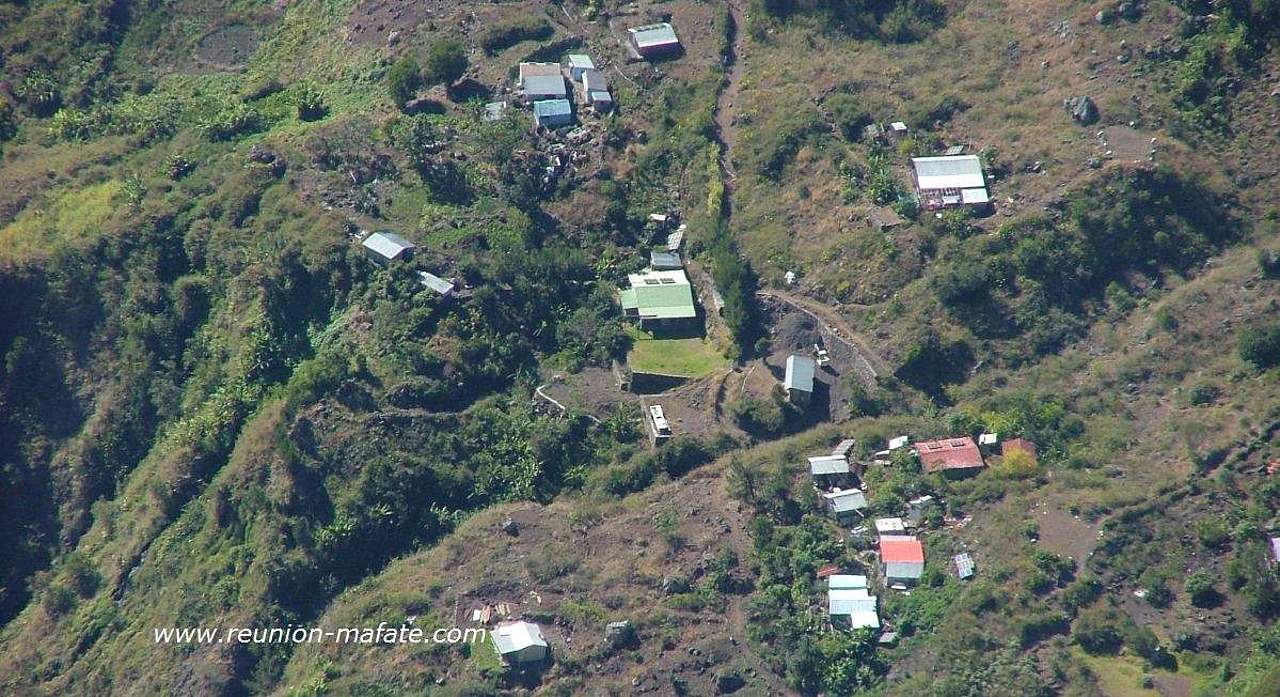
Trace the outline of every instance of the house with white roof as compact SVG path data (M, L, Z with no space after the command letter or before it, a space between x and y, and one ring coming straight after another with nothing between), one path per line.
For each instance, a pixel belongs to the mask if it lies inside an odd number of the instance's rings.
M539 626L533 623L522 621L501 623L490 632L493 643L499 655L507 665L513 666L545 660L548 654L548 644Z
M990 201L980 160L976 155L959 155L955 156L923 157L912 159L915 188L922 207L931 210L950 207L987 205Z
M412 254L415 247L412 243L395 233L388 231L380 231L371 233L360 243L367 256L379 263L385 265L395 261L409 258Z

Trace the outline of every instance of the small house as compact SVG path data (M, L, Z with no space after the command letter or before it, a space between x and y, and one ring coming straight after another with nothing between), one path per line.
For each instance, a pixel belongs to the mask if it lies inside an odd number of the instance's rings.
M857 520L861 513L868 506L864 493L857 489L848 489L822 494L828 510L834 519L841 525L847 525Z
M612 97L608 90L608 84L602 72L594 69L583 71L579 80L581 101L600 112L605 112L612 109L613 103Z
M904 138L908 132L908 127L904 122L896 121L890 124L888 131L888 135L896 142Z
M903 518L892 517L894 518L877 518L874 523L878 535L898 535L905 534L906 528Z
M968 553L957 554L953 559L953 562L956 569L957 577L962 580L968 579L974 576L975 572L975 565L972 556Z
M935 501L934 497L930 495L924 495L907 502L904 522L909 526L914 527L919 526L926 516L928 509Z
M678 53L682 48L671 24L667 23L657 23L628 29L629 43L629 49L638 57L644 59L651 59L656 57Z
M697 313L694 303L691 285L683 270L651 271L628 275L629 288L620 291L619 297L625 316L638 320L643 325L647 323L669 323L688 320L696 317Z
M533 107L535 127L553 129L569 125L573 123L573 116L571 104L565 99L547 99L534 102Z
M513 666L544 661L548 654L548 645L538 624L522 621L501 623L489 633L499 655L507 665Z
M447 298L454 294L455 286L452 282L425 271L419 271L418 274L421 285L433 291L442 297Z
M572 81L577 82L581 80L583 75L586 71L592 71L596 70L596 66L590 56L585 54L568 54L565 58L565 66L568 70Z
M815 487L825 490L835 487L843 487L852 486L853 478L850 464L847 458L835 455L808 457L811 479Z
M880 625L877 608L878 598L869 595L865 589L855 589L841 590L837 589L828 591L828 605L829 619L833 626L851 629L860 629L864 628L879 629Z
M661 271L679 270L683 268L683 264L679 254L673 252L653 250L650 254L650 269Z
M655 444L672 436L672 431L669 422L665 416L663 408L659 405L651 405L649 408L649 423L653 439Z
M916 537L903 535L881 535L879 542L882 575L889 587L906 587L916 584L923 574L924 564L924 555L922 543Z
M411 257L415 246L404 238L390 231L380 231L369 234L362 242L362 247L367 255L376 262L386 265L394 261L407 259Z
M925 473L940 472L949 477L959 477L975 474L986 466L979 449L972 437L966 436L915 443L914 448L920 459Z
M990 203L979 157L972 155L959 155L957 156L921 157L912 159L915 188L922 207L929 210L970 205L978 206Z
M806 404L810 401L814 388L814 381L816 370L815 360L809 357L792 354L787 358L783 385L792 404Z

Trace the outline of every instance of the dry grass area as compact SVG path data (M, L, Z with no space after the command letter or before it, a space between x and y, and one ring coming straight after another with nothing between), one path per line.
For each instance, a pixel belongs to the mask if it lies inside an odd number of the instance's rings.
M709 593L703 590L716 556L728 550L744 558L748 551L744 519L725 492L722 480L710 469L616 503L558 502L548 506L515 504L477 514L435 549L395 562L381 574L339 598L317 624L324 626L357 626L385 621L396 625L414 615L419 626L472 626L470 610L503 602L511 604L513 616L539 622L551 646L553 661L543 677L571 689L586 689L588 673L593 693L624 694L643 689L667 692L675 678L685 682L690 694L713 694L716 675L754 673L756 687L776 694L782 690L754 653L746 648L742 595ZM307 684L326 666L328 689L340 691L356 688L362 680L381 678L406 686L435 682L458 689L476 679L475 661L461 660L457 649L430 651L399 646L364 653L336 647L308 647L295 653L286 674L285 689ZM628 619L637 630L637 644L613 652L604 643L604 623ZM663 581L669 577L689 581L692 592L663 592ZM514 521L519 532L512 536L498 530L505 518ZM471 654L494 651L488 643L471 648Z

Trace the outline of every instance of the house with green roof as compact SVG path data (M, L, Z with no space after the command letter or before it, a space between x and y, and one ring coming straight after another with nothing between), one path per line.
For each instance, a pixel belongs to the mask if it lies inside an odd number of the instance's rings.
M639 320L641 325L658 322L665 324L691 319L697 316L691 284L682 269L658 271L652 270L628 275L629 287L620 291L620 300L625 316Z

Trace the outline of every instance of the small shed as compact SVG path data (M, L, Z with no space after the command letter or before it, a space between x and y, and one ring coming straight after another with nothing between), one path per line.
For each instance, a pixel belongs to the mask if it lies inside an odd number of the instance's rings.
M678 252L682 247L687 226L686 224L680 224L676 230L667 235L666 246L667 251L674 252Z
M814 388L816 365L815 360L809 357L793 354L787 358L783 385L791 402L797 404L806 404L811 399Z
M590 56L585 54L568 54L565 58L565 64L568 69L571 80L578 82L586 71L593 71L597 68Z
M815 487L822 489L829 489L833 487L850 487L853 483L852 468L847 458L835 455L817 456L808 458L811 479Z
M1270 543L1273 559L1276 563L1280 563L1280 537L1270 537Z
M869 588L867 576L863 575L839 574L835 574L828 577L828 590L855 589L860 589L865 590Z
M851 590L830 590L828 596L828 604L829 618L834 626L856 629L864 628L879 629L880 625L877 608L878 599L868 594L865 589L855 589Z
M671 24L667 23L657 23L628 29L630 47L637 56L646 59L677 53L682 49L680 42Z
M491 122L500 121L506 113L508 108L508 102L504 101L495 101L484 104L484 109L481 116L484 121Z
M495 648L502 659L509 665L516 665L539 662L546 659L548 652L548 645L539 626L533 623L522 621L501 623L490 632Z
M844 439L838 443L836 447L833 449L832 454L834 456L842 457L847 459L849 454L856 444L856 439Z
M613 107L613 100L608 88L608 83L604 75L600 70L589 69L582 72L578 80L580 87L581 101L593 107L598 111L607 111Z
M891 517L893 518L878 518L874 522L877 533L882 535L889 534L901 534L905 533L906 527L903 518Z
M573 122L572 106L567 99L549 99L533 103L534 126L553 129L569 125Z
M956 569L957 577L962 580L972 578L975 573L975 564L970 554L966 552L958 554L952 559Z
M908 501L906 507L906 515L903 521L910 526L918 526L923 520L928 509L935 501L934 497L930 495L925 495Z
M904 435L890 439L888 442L888 450L892 451L906 446L909 442L909 437Z
M420 282L423 286L433 291L444 298L450 297L454 292L456 286L452 282L425 271L419 271L418 274Z
M856 520L867 507L867 503L864 493L857 489L848 489L825 494L823 496L829 511L834 519L842 525L846 525Z
M397 260L407 259L413 255L414 245L404 238L395 233L388 231L378 231L370 234L362 241L362 247L367 255L375 261L385 265Z
M654 270L664 271L682 269L683 264L679 254L672 252L655 250L650 252L650 268Z

